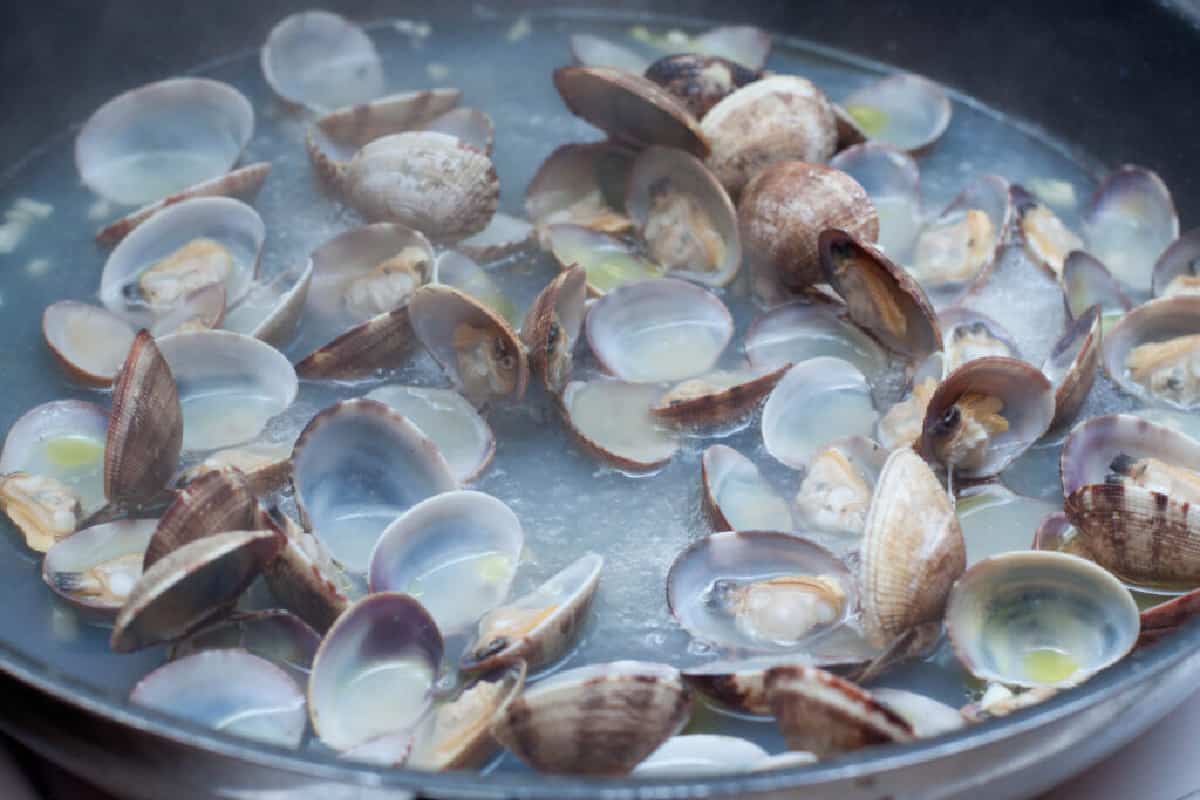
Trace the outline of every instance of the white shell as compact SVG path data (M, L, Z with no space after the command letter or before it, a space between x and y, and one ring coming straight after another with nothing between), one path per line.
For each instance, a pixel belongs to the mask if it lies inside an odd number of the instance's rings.
M454 476L461 484L473 480L487 467L495 451L495 438L489 425L464 396L452 390L412 386L385 386L367 393L366 398L384 403L404 416L437 446L449 465Z
M688 778L705 775L716 775L748 771L758 767L768 753L758 745L739 737L703 734L673 736L645 759L633 770L632 775L644 778L653 777L671 777Z
M39 405L22 415L7 432L0 458L0 474L20 471L56 479L70 487L79 495L84 515L96 510L105 504L103 481L103 463L108 424L108 412L93 403L74 400L60 400Z
M832 440L853 436L869 438L873 435L878 415L873 405L870 387L862 373L850 363L834 358L822 356L802 362L792 367L778 383L764 405L761 422L762 438L768 452L779 461L795 469L804 468L820 446Z
M61 300L45 308L42 319L43 336L52 352L72 377L91 385L105 386L111 384L123 364L136 332L128 322L107 310L71 300Z
M362 29L338 15L324 11L306 11L286 17L273 28L261 50L260 59L264 77L273 90L286 101L318 110L365 102L384 93L384 80L380 58L370 39Z
M678 436L657 421L651 411L663 391L655 384L638 384L602 379L587 381L573 381L563 389L562 405L569 425L588 449L619 467L634 470L652 469L666 463L679 448Z
M915 74L899 73L886 77L857 90L842 100L841 106L855 121L869 139L886 143L909 152L917 151L929 146L940 137L948 126L951 118L951 104L943 88L927 79ZM867 114L879 116L879 125L862 125Z
M829 166L848 174L866 191L877 213L879 221L878 246L890 258L898 263L907 262L922 225L919 177L919 168L910 155L893 146L877 142L868 142L846 148L830 159Z

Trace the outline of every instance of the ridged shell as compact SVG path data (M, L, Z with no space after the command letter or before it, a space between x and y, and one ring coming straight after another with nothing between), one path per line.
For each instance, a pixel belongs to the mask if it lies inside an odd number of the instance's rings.
M348 106L331 111L318 118L317 125L321 133L338 147L353 151L383 136L417 129L453 108L461 98L461 91L453 88L436 88L428 90L406 92L386 96L364 103Z
M1200 228L1194 228L1179 236L1162 254L1154 266L1152 276L1152 290L1155 298L1175 293L1189 292L1195 293L1200 282L1196 275L1200 270Z
M413 331L408 306L403 306L380 314L351 328L315 350L296 363L295 368L297 376L304 379L345 379L366 376L379 370L392 369L402 366L417 347L418 342Z
M165 556L183 546L206 536L233 530L251 530L254 523L256 505L254 497L242 473L234 468L223 468L204 473L179 490L162 516L145 552L143 568L148 569Z
M582 267L576 266L561 272L547 284L534 301L521 327L520 336L528 351L529 366L534 375L540 378L550 392L560 392L570 377L573 364L573 352L584 322L586 312L585 303L587 294L586 273Z

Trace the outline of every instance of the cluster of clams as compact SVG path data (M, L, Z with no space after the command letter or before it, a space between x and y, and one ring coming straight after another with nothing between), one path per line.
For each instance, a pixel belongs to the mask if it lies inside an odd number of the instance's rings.
M669 40L669 54L581 35L570 40L576 62L553 76L567 109L608 134L605 141L561 145L542 165L525 192L526 220L499 213L491 120L449 88L387 95L380 59L367 33L334 14L307 11L281 21L262 48L262 72L278 96L311 125L306 147L320 185L363 218L289 273L259 273L267 227L250 203L271 165L234 166L253 131L253 108L232 86L193 77L146 85L105 104L80 131L75 154L84 183L103 198L140 208L98 232L108 253L95 305L62 300L44 311L44 341L72 380L111 391L106 404L61 400L34 407L9 430L0 461L0 505L42 560L45 584L81 612L112 624L111 647L120 653L169 642L171 659L135 686L130 701L266 742L299 747L307 731L347 759L431 769L482 768L501 749L548 773L669 775L766 769L939 734L1026 706L1082 681L1189 618L1200 581L1200 443L1170 427L1171 413L1200 407L1200 234L1180 235L1169 192L1151 171L1123 166L1102 183L1075 232L1030 192L995 175L978 175L937 215L921 212L917 161L950 124L951 104L941 88L915 75L891 75L835 103L807 78L764 71L771 40L757 29L727 28ZM666 601L677 623L715 656L699 666L617 660L544 675L576 645L600 581L604 557L588 553L524 596L510 598L527 536L517 515L502 499L465 488L487 469L496 447L488 412L546 391L581 448L624 472L655 471L691 440L757 422L765 456L792 470L794 495L784 496L750 457L714 442L700 458L700 504L713 529L678 554L666 577ZM1067 432L1061 455L1063 510L1049 515L1022 551L970 559L961 504L1001 489L998 476L1032 447ZM317 412L292 441L269 434L306 382L353 381L402 366L424 351L443 369L447 388L385 385ZM963 710L908 691L863 688L897 665L932 653L946 632L961 667L991 688ZM792 752L772 756L748 740L684 734L696 695L718 707L774 719ZM562 266L522 317L480 262L539 247ZM1100 370L1144 411L1076 421ZM731 356L736 324L722 297L747 285L763 309ZM327 342L292 364L280 351L300 327ZM278 608L238 612L239 598L261 577ZM1182 596L1139 614L1131 589ZM154 153L167 139L189 159ZM159 156L152 177L136 157ZM1033 324L1056 344L1022 335ZM1022 304L996 302L1019 286Z

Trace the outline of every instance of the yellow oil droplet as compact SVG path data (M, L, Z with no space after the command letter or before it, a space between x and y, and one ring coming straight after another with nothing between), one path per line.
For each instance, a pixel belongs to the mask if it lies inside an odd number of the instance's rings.
M589 282L600 291L606 292L624 284L656 277L660 274L660 270L654 268L652 264L624 255L614 255L606 258L598 259L587 267Z
M487 582L499 582L507 580L512 573L512 563L510 558L501 554L495 553L480 557L476 560L475 567L477 574Z
M63 436L46 441L46 456L52 465L67 468L77 468L98 462L103 453L103 443L91 438L80 436Z
M857 104L853 104L845 107L846 112L851 116L867 136L874 137L880 134L886 127L888 123L888 113L880 109L872 106Z
M1068 679L1079 669L1079 664L1070 653L1051 647L1041 647L1026 651L1024 658L1024 670L1026 675L1030 680L1042 683L1057 683Z

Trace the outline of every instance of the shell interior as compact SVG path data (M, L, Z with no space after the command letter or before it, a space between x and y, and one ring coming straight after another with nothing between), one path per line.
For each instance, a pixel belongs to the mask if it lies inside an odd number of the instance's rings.
M594 294L602 295L621 286L659 277L664 271L662 267L641 255L626 241L611 235L574 224L552 224L546 229L551 251L558 262L565 268L575 265L581 266L586 271L589 290Z
M702 471L706 501L714 511L714 524L725 530L764 530L791 531L794 526L792 513L787 503L775 490L752 461L732 448L716 443L707 448L702 455Z
M892 259L898 263L907 263L922 225L922 216L919 181L919 172L916 162L906 153L892 146L875 141L848 147L830 160L829 165L849 175L866 191L877 213L879 221L878 246Z
M382 387L367 393L364 397L383 403L407 418L417 429L434 443L445 458L456 480L465 483L477 477L490 461L495 450L495 440L491 429L486 421L464 396L452 390L424 387L395 385Z
M763 408L761 426L764 445L769 453L779 461L795 469L802 469L825 442L835 439L856 436L870 438L873 434L878 417L873 402L870 387L861 372L850 363L834 358L822 356L798 363L789 370L775 387ZM814 408L824 409L822 414L811 413Z
M106 385L112 382L123 364L136 333L131 325L120 317L104 309L65 299L48 306L43 314L42 327L44 338L54 354L66 365L73 376L91 384Z
M261 51L261 65L264 76L274 91L286 101L319 110L366 102L382 95L385 85L381 61L373 43L362 29L338 15L324 11L306 11L286 17L272 29Z
M870 140L882 142L910 152L923 149L938 139L948 126L951 118L951 104L944 90L936 84L918 75L902 73L891 75L857 90L843 99L841 106Z
M59 400L36 406L17 420L8 431L0 457L0 473L23 472L55 479L69 487L79 496L83 513L87 515L105 505L103 467L108 420L108 414L98 406L87 401Z
M864 375L874 376L884 369L888 360L887 355L876 341L846 318L840 307L829 303L800 301L786 304L773 309L755 320L746 335L744 345L745 353L753 366L775 367L802 362L820 356L833 357L854 364Z
M47 552L42 565L42 578L51 589L68 601L79 606L107 611L114 613L123 605L136 581L141 577L143 554L157 526L157 519L142 519L111 522L84 529L58 542Z
M662 393L661 387L651 384L639 384L603 379L587 381L573 381L565 387L562 396L562 404L569 425L588 447L619 466L631 469L651 469L668 461L679 448L678 436L657 420L650 411Z

